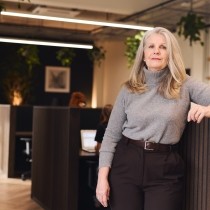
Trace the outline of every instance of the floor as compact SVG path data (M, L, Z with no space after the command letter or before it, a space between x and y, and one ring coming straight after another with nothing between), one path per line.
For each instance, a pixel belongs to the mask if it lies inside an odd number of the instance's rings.
M0 176L0 210L44 210L39 205L32 200L30 196L31 190L31 181L29 180L23 181L20 179L10 179Z

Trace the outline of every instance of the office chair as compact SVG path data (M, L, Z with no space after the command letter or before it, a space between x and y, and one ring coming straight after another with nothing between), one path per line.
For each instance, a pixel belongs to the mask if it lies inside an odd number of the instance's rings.
M88 181L87 179L88 183L87 183L89 188L95 190L96 185L97 181L97 173L98 165L98 161L94 160L87 160L86 163L88 167L88 177L87 175Z
M28 171L24 171L21 175L21 179L24 181L28 178L32 177L31 176L31 169L32 157L31 146L32 138L28 137L24 137L20 138L20 140L25 142L25 150L23 152L26 156L26 163L29 163L30 165L30 169Z

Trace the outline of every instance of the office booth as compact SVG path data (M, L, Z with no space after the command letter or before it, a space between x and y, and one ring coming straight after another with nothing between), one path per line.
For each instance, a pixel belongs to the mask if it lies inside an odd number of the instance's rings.
M80 129L96 129L99 119L101 109L91 109L87 108L81 109L65 107L34 107L33 114L33 153L32 158L33 162L32 167L32 198L46 210L73 210L82 209L84 205L91 205L87 199L84 199L89 196L93 200L93 187L95 179L91 176L95 177L98 157L95 153L88 153L81 151L80 134Z

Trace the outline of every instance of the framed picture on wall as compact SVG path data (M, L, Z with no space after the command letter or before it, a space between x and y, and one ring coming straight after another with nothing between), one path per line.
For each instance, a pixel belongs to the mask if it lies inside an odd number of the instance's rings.
M46 66L45 71L45 91L48 92L53 92L68 93L70 90L70 69L69 67L51 66Z

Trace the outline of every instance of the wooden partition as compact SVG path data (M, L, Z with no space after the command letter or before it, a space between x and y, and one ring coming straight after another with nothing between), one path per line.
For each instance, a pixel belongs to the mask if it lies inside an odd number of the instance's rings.
M34 107L33 126L33 153L32 176L32 198L40 204L46 210L78 210L79 186L79 177L83 177L79 173L79 150L80 138L79 134L80 128L85 128L90 129L95 128L97 121L90 117L94 114L96 119L99 119L100 110L86 110L72 109L63 107L59 108L47 107ZM192 123L188 123L182 137L180 144L180 152L184 159L186 164L186 176L185 199L183 210L210 210L210 119L204 119L200 124ZM86 121L86 125L80 121ZM95 122L91 125L91 120ZM90 111L92 114L88 115ZM90 126L89 128L85 126Z
M33 159L32 168L32 198L36 201L46 210L77 210L78 181L79 135L79 109L71 109L67 107L34 107L33 128L33 152L32 161Z
M181 144L181 150L180 150L186 164L186 178L185 197L185 201L184 205L183 210L210 210L210 119L205 119L199 124L193 123L189 123L186 128L182 137Z

